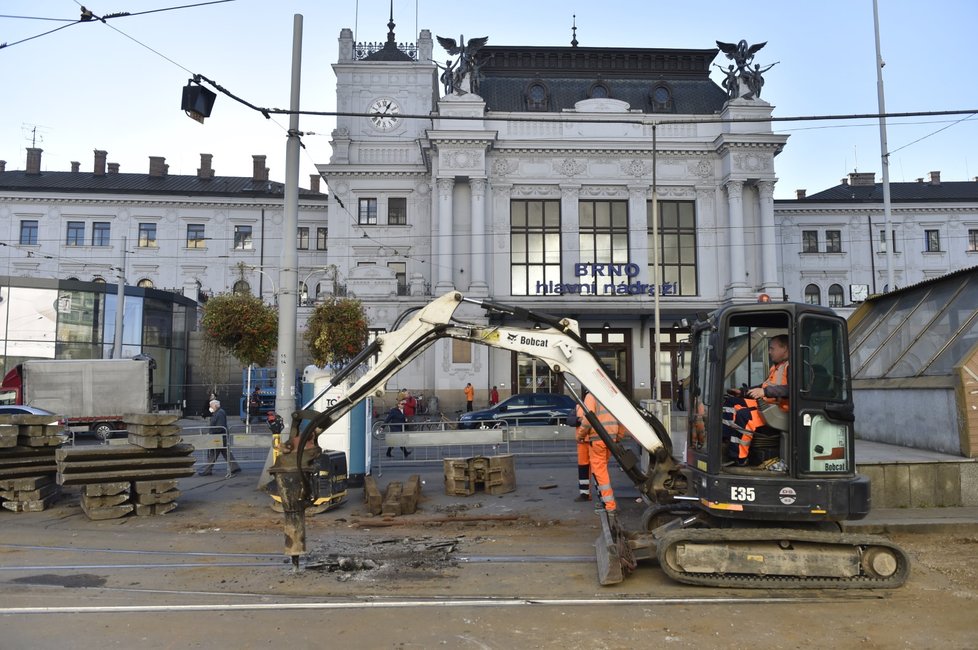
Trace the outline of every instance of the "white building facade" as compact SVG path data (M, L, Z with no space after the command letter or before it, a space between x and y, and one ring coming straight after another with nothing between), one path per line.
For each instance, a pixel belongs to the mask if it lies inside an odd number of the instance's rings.
M891 259L894 288L902 288L978 265L978 181L942 181L940 172L933 171L914 182L890 183L890 238L886 238L882 183L876 182L874 173L851 173L837 186L809 195L801 190L795 200L777 200L775 205L781 258L784 266L785 289L790 300L826 305L846 315L868 296L889 290L886 245L892 245Z
M348 28L339 37L339 59L334 65L339 113L374 113L374 117L340 116L332 138L332 159L318 167L330 188L329 262L340 267L347 291L365 303L372 328L389 329L402 311L450 290L574 319L622 385L637 399L653 397L653 381L659 380L659 397L668 399L677 379L686 372L679 361L683 319L730 302L755 301L761 291L778 297L784 292L774 214L775 158L787 139L770 131L771 105L757 97L728 93L708 78L717 49L687 50L562 47L482 47L472 54L476 73L449 90L438 83L443 67L430 61L444 56L426 29L420 33L416 48L397 48L392 28L384 48L368 53L355 44ZM477 346L442 341L391 382L399 386L461 398L461 388L471 381L480 404L494 384L502 394L561 389L560 383L535 361ZM659 254L659 332L654 331L655 255ZM653 191L658 199L659 224L653 224ZM654 337L658 335L662 352L657 364L654 359Z
M211 154L201 154L201 166L196 175L170 176L164 157L150 157L148 173L121 173L117 165L107 162L107 151L95 151L92 172L82 171L79 163L72 163L72 171L42 171L40 148L28 149L25 170L6 170L6 163L0 164L0 227L5 245L2 260L4 274L13 277L42 277L116 283L123 264L126 284L171 291L195 299L246 289L272 303L277 291L282 244L283 184L270 181L264 155L253 156L253 177L215 176ZM298 246L300 257L299 278L306 280L305 294L310 301L331 271L326 268L326 196L318 190L319 177L314 178L314 190L300 190Z

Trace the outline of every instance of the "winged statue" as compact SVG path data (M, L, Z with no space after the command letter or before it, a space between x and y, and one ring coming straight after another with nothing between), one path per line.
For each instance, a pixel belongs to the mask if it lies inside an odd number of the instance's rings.
M458 40L436 36L439 43L450 55L460 55L452 72L453 76L452 86L456 93L462 93L477 90L477 80L476 75L478 68L474 59L476 52L488 43L488 36L470 39L466 42L462 34Z
M766 45L766 41L749 46L746 40L741 40L735 44L716 41L718 48L725 54L727 58L734 61L738 70L742 70L751 63L756 53Z

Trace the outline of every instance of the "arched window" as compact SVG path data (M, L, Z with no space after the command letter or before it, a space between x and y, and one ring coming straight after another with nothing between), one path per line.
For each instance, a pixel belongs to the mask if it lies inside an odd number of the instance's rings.
M820 288L814 284L808 284L805 289L804 296L806 304L820 305L821 301Z
M154 284L151 280L147 278L143 278L138 281L137 286L144 288L153 288Z
M843 307L845 303L843 289L841 285L837 284L833 284L829 287L828 294L828 306L834 308Z
M235 294L251 294L251 289L250 284L246 281L242 279L235 282L231 291Z
M533 81L526 89L525 94L525 98L528 110L535 111L545 111L548 109L550 92L546 85L541 81Z
M107 282L106 281L103 277L99 276L94 276L93 278L93 282L99 284L104 284Z
M674 112L673 92L670 86L664 82L660 82L650 91L649 96L651 107L653 112Z
M603 82L595 82L590 87L588 91L588 98L607 98L611 96L609 87Z

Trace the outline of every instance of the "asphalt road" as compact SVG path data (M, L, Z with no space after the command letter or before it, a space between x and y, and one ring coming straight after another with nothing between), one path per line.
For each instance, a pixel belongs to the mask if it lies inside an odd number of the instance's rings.
M440 465L395 463L385 467L381 485L420 472L425 482L419 513L386 521L366 514L359 489L340 508L311 517L308 528L309 559L297 573L284 558L280 516L272 511L269 497L255 489L259 469L253 465L234 477L195 477L181 480L180 506L168 515L90 522L79 509L77 491L69 489L60 503L42 513L0 513L0 648L228 648L349 646L359 648L545 648L569 646L596 648L677 647L800 648L817 641L823 647L889 648L893 646L971 648L978 634L973 612L978 596L978 536L968 529L900 536L914 555L914 574L906 587L880 592L746 590L698 588L671 583L654 564L640 566L624 583L608 588L597 585L592 543L599 533L592 504L574 503L576 469L565 462L539 462L517 468L517 490L506 495L446 496ZM642 509L623 474L614 474L623 519L635 522ZM444 522L461 514L467 521Z

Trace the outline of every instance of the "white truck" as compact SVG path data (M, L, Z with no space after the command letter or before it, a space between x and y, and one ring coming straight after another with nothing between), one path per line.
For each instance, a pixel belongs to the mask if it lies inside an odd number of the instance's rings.
M152 390L152 359L137 359L35 360L27 360L7 373L0 388L0 404L21 404L47 410L62 417L66 428L76 432L90 432L103 441L111 436L113 431L124 430L123 415L134 413L148 413L153 411Z

